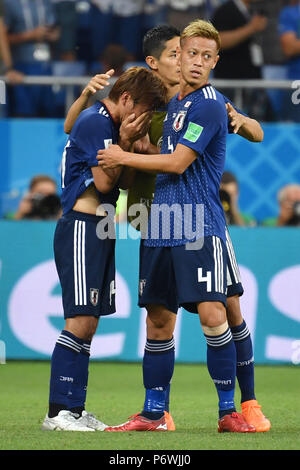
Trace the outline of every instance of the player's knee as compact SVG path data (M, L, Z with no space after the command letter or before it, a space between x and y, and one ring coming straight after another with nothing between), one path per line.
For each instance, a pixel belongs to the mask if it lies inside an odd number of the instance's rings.
M242 323L243 319L241 311L240 306L239 296L234 296L227 298L227 310L226 308L227 319L230 327L238 326Z
M158 339L167 339L172 337L174 331L174 327L173 322L165 318L157 318L159 317L152 318L148 316L147 319L146 323L147 327L147 334L148 338L160 340Z
M96 327L94 326L90 326L85 332L83 340L84 339L90 341L92 341L94 334L95 336L96 331Z
M225 306L219 302L211 303L207 302L205 303L201 303L198 307L198 311L202 328L208 328L213 330L215 328L217 329L226 323L228 328Z
M87 316L87 317L82 316L78 316L73 318L67 319L66 324L66 329L72 333L79 338L84 340L91 341L93 337L96 332L98 323L98 319L94 317Z
M160 330L168 328L168 323L165 319L157 318L150 318L148 315L146 323L147 324L147 328Z

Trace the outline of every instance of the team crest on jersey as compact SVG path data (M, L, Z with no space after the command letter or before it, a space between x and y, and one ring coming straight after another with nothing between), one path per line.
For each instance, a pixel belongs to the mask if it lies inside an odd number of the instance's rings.
M94 288L90 288L90 301L93 306L97 306L99 298L99 289Z
M176 132L180 131L183 127L185 117L187 113L187 111L180 111L175 118L174 122L173 123L173 128Z

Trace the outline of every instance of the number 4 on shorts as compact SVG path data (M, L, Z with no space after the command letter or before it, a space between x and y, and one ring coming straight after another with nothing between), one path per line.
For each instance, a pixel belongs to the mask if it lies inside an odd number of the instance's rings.
M206 282L207 284L207 292L211 292L212 283L211 280L211 271L207 271L207 272L206 276L203 276L202 268L198 268L198 282Z

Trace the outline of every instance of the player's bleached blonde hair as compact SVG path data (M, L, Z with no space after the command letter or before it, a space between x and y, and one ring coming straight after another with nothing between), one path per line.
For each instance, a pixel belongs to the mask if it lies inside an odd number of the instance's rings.
M185 39L196 36L214 40L216 43L218 52L220 50L221 44L220 36L218 31L211 22L199 19L196 19L188 24L182 32L181 34L180 41L181 46L183 46Z

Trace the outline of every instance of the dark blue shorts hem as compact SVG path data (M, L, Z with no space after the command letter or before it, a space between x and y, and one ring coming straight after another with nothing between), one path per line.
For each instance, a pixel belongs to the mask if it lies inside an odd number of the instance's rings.
M230 297L238 295L238 296L242 296L244 292L244 291L243 287L241 283L238 283L227 287L227 298Z
M91 311L91 312L86 311L86 307L85 306L85 311L72 312L68 313L64 313L64 318L65 320L69 318L74 318L78 316L85 316L89 317L89 316L97 318L104 316L112 315L112 314L116 313L116 311L110 312L104 312L96 313L95 311Z
M177 314L179 308L178 304L177 306L168 304L165 299L153 299L149 300L147 299L143 299L143 302L138 302L138 306L141 308L146 308L147 305L161 305L165 306L167 310L171 311L172 313Z

